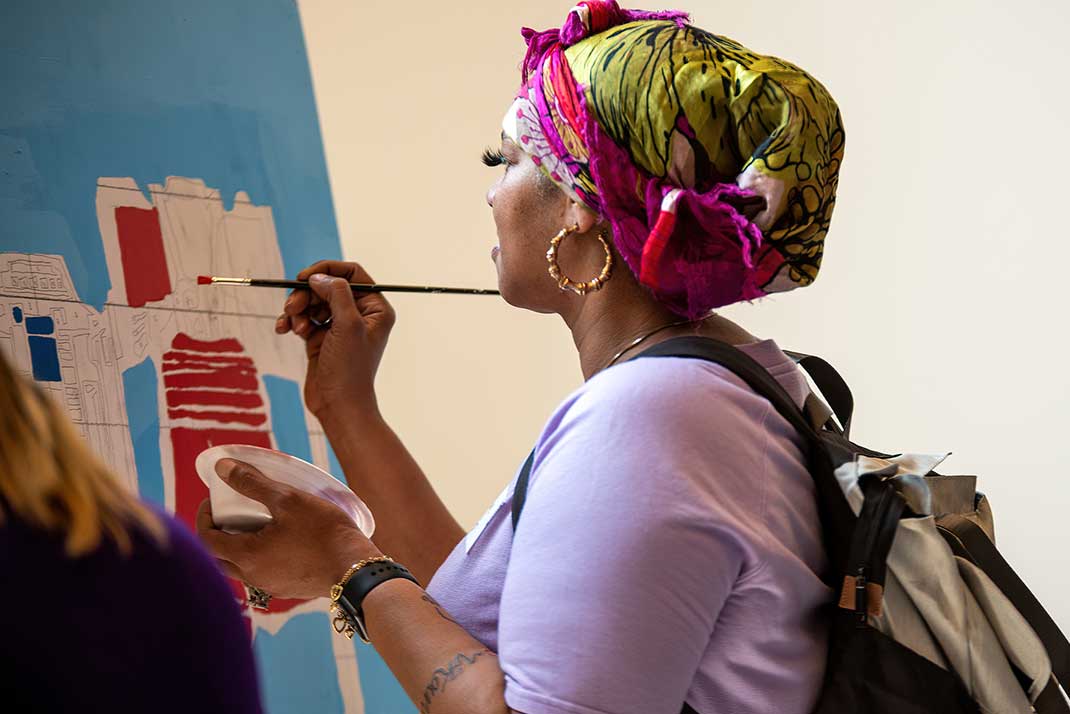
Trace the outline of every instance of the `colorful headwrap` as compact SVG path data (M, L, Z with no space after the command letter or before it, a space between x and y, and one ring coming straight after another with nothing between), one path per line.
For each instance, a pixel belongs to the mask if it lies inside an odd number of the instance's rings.
M845 138L838 108L823 86L804 71L777 58L758 55L735 42L688 25L686 13L623 10L613 0L589 0L572 9L563 28L539 32L526 28L522 31L528 47L522 70L523 84L502 125L507 135L520 145L558 186L611 222L615 246L634 274L670 309L689 318L698 318L717 307L811 284L818 272L833 205Z

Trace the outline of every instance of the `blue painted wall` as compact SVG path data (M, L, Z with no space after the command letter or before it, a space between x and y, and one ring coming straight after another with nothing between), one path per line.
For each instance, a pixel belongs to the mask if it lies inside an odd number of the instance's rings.
M291 0L191 0L180 3L121 0L4 0L0 7L0 167L0 252L28 250L65 255L79 297L100 310L110 289L93 198L98 177L133 177L143 189L170 176L197 177L221 191L228 209L237 190L246 190L254 203L271 205L286 271L291 275L316 259L339 255L339 246L308 65L297 8Z
M143 190L172 176L195 177L220 190L228 209L237 190L245 190L256 205L271 205L286 273L293 274L316 259L341 257L306 52L298 12L293 0L185 0L181 3L129 0L1 0L0 11L0 252L37 252L63 255L80 299L101 311L110 287L94 202L98 177L132 177ZM259 632L254 643L263 675L269 712L341 712L342 706L325 614L298 615L275 636ZM164 489L160 459L156 367L148 360L122 374L141 495L162 504ZM266 377L277 443L292 454L311 459L296 383ZM357 652L368 714L401 714L414 710L372 649ZM60 380L54 338L42 333L29 335L35 379Z

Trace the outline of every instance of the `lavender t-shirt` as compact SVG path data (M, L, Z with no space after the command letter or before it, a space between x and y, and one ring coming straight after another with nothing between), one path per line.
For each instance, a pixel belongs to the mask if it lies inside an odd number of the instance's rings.
M506 679L506 704L524 714L678 714L685 701L701 714L806 713L813 707L824 669L827 639L818 609L831 598L818 576L824 566L814 491L794 428L729 370L703 360L687 358L639 358L599 373L566 399L553 414L537 441L527 500L515 537L510 521L514 479L477 527L454 549L427 589L472 635L498 654ZM810 391L801 371L771 340L742 347L773 374L800 405Z

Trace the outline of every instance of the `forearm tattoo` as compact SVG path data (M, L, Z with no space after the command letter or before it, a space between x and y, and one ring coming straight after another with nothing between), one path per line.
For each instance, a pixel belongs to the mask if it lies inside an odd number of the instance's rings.
M461 626L453 617L449 615L439 603L431 596L425 593L421 598L433 606L440 617L456 625Z
M444 692L448 684L462 675L466 668L474 664L479 658L494 655L489 649L485 648L468 655L459 652L445 667L437 668L424 691L420 705L420 714L430 714L432 701L435 696Z

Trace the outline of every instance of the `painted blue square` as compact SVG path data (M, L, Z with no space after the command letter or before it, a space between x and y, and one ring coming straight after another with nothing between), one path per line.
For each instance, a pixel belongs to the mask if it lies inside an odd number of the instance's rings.
M13 307L12 314L15 322L20 324L23 320L23 312L21 308L16 306L17 307Z
M56 342L54 338L32 335L28 337L32 366L33 376L36 381L62 382Z
M54 333L55 329L54 322L51 317L46 316L42 317L27 317L25 322L27 333L38 335L49 335Z

